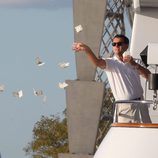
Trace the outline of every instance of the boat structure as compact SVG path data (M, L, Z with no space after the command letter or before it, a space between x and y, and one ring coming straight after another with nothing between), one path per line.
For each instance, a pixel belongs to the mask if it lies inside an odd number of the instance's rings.
M133 57L142 59L144 63L151 72L148 82L141 77L141 83L144 90L144 100L134 100L136 101L123 100L117 101L113 103L114 107L112 116L108 115L108 108L105 104L105 110L107 118L112 118L113 120L107 133L96 150L96 140L99 128L99 123L103 109L103 105L108 96L105 92L105 84L106 76L103 75L103 71L94 66L89 62L84 53L75 53L76 69L76 74L77 76L75 80L70 79L65 81L68 85L65 89L68 129L69 153L60 153L58 158L138 158L158 158L158 108L158 99L157 95L158 85L158 74L157 70L158 64L158 0L73 0L73 18L74 38L74 42L82 42L88 45L98 57L106 57L111 55L111 39L116 34L124 34L130 38L130 47L129 52ZM144 123L140 122L136 123L121 123L116 120L116 107L123 103L129 104L130 102L140 104L143 106L148 106L150 116L152 123Z

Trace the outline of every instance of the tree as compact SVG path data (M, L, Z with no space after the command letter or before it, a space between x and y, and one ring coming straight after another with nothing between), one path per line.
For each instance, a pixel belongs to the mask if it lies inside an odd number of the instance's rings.
M58 153L63 153L68 152L68 141L67 122L65 117L63 120L60 120L60 118L55 116L48 117L42 116L40 120L35 125L33 129L33 138L32 142L28 143L28 145L24 148L24 152L25 150L26 154L30 154L33 155L34 158L44 158L50 156L54 158L57 158Z
M56 158L58 157L58 153L63 153L68 152L68 138L67 123L67 119L65 118L61 120L59 117L52 115L54 116L48 117L42 116L40 120L35 125L33 129L33 140L30 142L28 144L24 149L25 153L33 155L33 158L45 158L49 156ZM96 140L96 149L100 144L102 140L106 134L112 122L113 116L113 108L112 104L114 100L111 90L108 85L108 82L105 82L105 87L103 105L101 116L99 124L98 133ZM65 109L64 114L66 114L66 110Z
M96 147L95 151L97 149L103 139L107 133L109 129L111 124L113 121L113 116L114 108L113 106L114 98L108 83L108 80L105 80L105 86L104 95L103 104L101 112L101 116L100 118L98 132L96 140Z

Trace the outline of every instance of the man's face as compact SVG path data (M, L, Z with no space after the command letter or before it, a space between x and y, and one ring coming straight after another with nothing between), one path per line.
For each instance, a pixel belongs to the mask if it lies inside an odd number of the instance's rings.
M113 41L113 51L115 55L121 55L127 50L128 46L129 45L124 43L124 39L122 38L114 38Z

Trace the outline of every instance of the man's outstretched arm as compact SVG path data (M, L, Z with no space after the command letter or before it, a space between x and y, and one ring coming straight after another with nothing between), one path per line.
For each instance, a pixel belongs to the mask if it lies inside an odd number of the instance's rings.
M92 63L98 67L102 68L100 69L105 69L106 68L106 64L105 60L101 59L98 59L90 48L91 47L89 47L83 43L75 43L72 45L72 49L77 52L83 51L84 52L87 54L88 58Z

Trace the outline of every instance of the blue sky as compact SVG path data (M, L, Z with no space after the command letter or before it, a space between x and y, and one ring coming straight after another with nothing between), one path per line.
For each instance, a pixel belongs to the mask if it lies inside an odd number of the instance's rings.
M0 114L0 124L1 128L0 141L0 151L3 158L24 158L26 157L23 149L32 138L32 130L35 123L40 120L42 115L47 116L59 113L59 116L66 107L65 95L65 91L57 86L59 82L63 82L67 79L76 79L74 54L71 49L71 46L73 42L73 27L72 4L71 0L34 0L32 3L32 0L0 0L0 56L0 84L5 84L5 91L0 94L1 107ZM38 89L42 89L47 98L46 104L42 102L42 98L34 96L33 92L33 88ZM19 99L12 96L12 92L20 90L21 88L23 90L24 96ZM35 59L38 55L45 63L45 65L41 67L37 67L35 63ZM58 66L58 62L70 62L70 67L66 69L62 69Z

